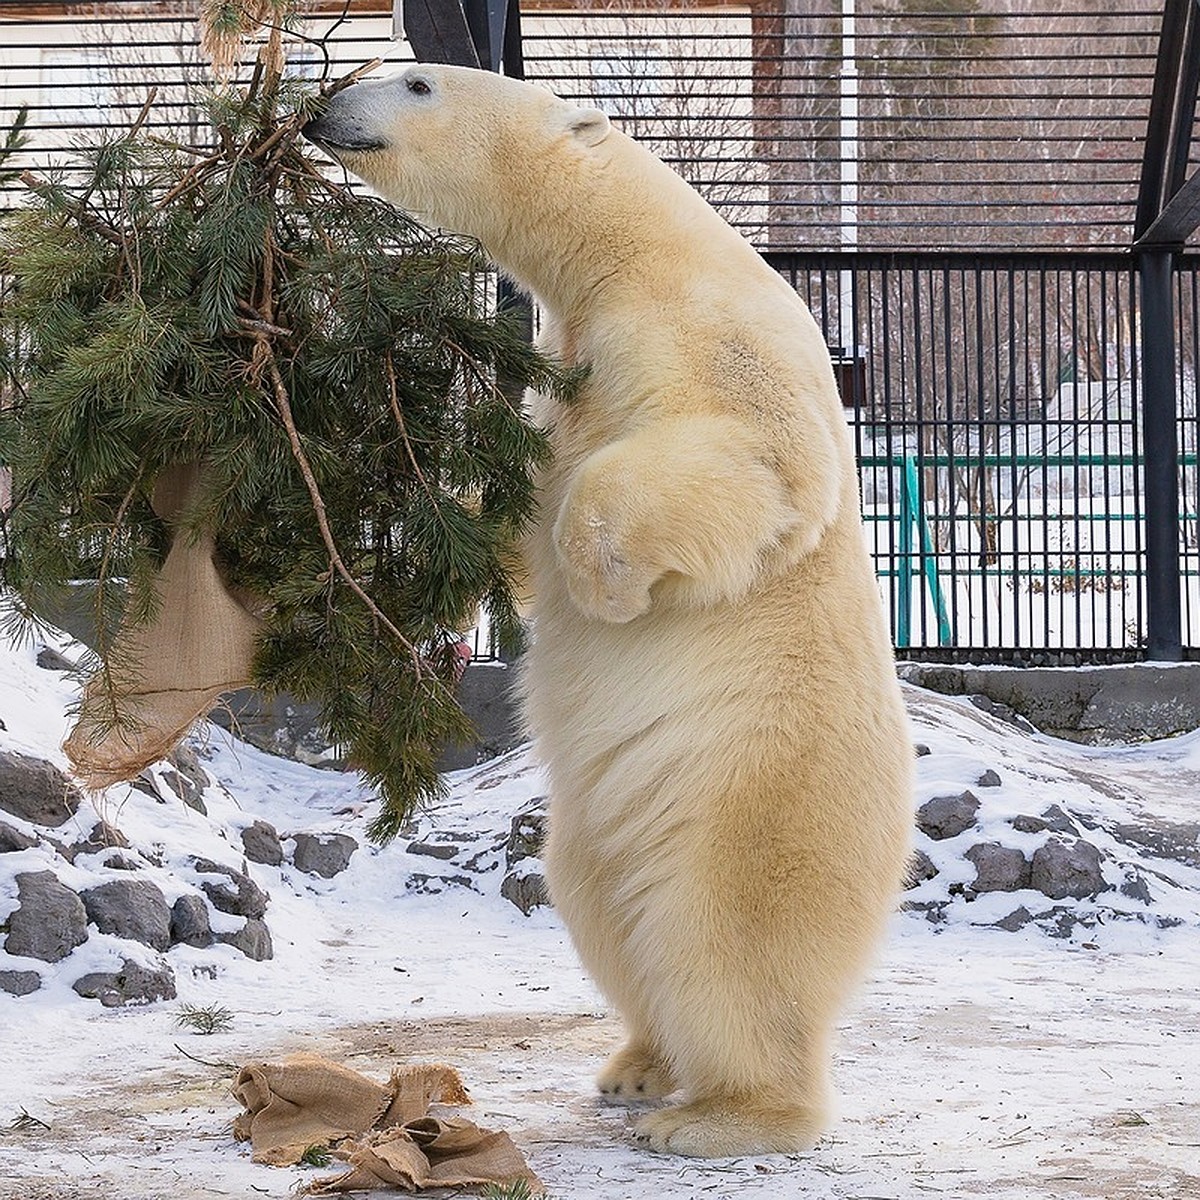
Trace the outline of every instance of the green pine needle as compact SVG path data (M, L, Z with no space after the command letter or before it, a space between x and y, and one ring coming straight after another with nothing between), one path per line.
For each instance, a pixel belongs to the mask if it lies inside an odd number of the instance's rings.
M157 475L180 464L204 463L204 489L182 532L213 528L225 580L262 603L266 628L254 672L259 687L319 704L327 729L384 799L372 836L391 838L418 805L437 800L439 747L470 735L453 693L454 645L482 603L505 639L519 637L513 592L503 566L534 509L533 474L548 454L546 436L521 411L519 391L530 386L567 398L579 378L536 354L509 316L488 312L480 298L487 266L475 246L426 231L395 210L329 179L298 137L300 118L276 117L277 88L264 83L252 96L225 91L212 101L212 155L200 157L136 134L81 152L79 161L32 185L29 201L0 223L0 274L12 280L0 297L0 387L0 463L12 469L14 506L0 517L0 583L8 592L6 621L52 608L71 580L94 579L99 653L106 654L120 625L152 618L155 577L173 536L149 506ZM374 611L335 569L281 416L272 369L278 372L341 559ZM318 95L289 86L288 95L306 111L320 104ZM18 123L0 150L0 167L22 138ZM114 683L113 721L122 719Z

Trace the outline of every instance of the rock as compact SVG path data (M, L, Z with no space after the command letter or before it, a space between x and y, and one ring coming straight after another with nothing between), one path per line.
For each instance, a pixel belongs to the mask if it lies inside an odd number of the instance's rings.
M432 857L446 861L454 858L460 851L461 847L452 843L432 843L413 841L406 848L408 853Z
M1144 876L1134 868L1127 868L1125 872L1125 878L1119 889L1122 895L1136 900L1148 906L1152 903L1152 894Z
M141 864L131 857L118 853L114 853L104 860L103 866L109 869L124 871L135 871L141 869Z
M170 933L172 944L183 944L199 948L205 948L213 944L215 939L211 927L207 903L199 896L185 894L177 899L171 908L170 921Z
M1036 733L1037 729L1031 722L1010 706L994 700L984 694L975 694L967 696L970 703L980 710L1006 723L1013 725L1027 733Z
M222 943L232 945L253 961L265 961L273 958L273 947L269 929L261 919L249 919L242 928L234 933L219 934L216 939Z
M77 669L77 665L58 651L48 646L44 646L37 651L36 664L41 669L56 671L72 671Z
M969 848L964 857L976 867L976 878L970 886L974 892L1014 891L1030 886L1030 864L1021 850L994 843L983 843Z
M932 753L928 745L921 743L914 743L914 753L917 758L928 756Z
M119 971L90 973L75 981L72 989L82 997L99 999L106 1008L176 998L174 974L166 964L158 969L144 967L126 958Z
M37 844L36 839L30 837L5 822L0 822L0 853L6 853L15 852L30 848Z
M1100 853L1094 845L1081 839L1069 841L1054 836L1032 855L1030 882L1033 887L1052 899L1075 898L1092 898L1108 887L1100 868Z
M506 876L501 885L500 894L511 902L527 917L538 906L549 906L551 902L544 877L538 873L520 874L513 872Z
M185 744L181 744L165 759L176 769L161 771L161 778L186 805L203 815L208 815L202 794L212 781L200 765L195 752Z
M78 895L63 885L50 870L17 875L19 908L8 918L8 934L4 947L10 955L30 957L48 962L58 962L87 939L87 912Z
M171 945L171 912L159 888L147 880L113 880L85 891L81 895L89 920L95 924L100 932L137 941L158 950L165 950Z
M432 876L421 873L412 873L406 882L406 891L422 894L439 894L445 891L450 887L463 887L472 891L478 890L468 875Z
M978 798L968 790L960 794L934 797L922 805L917 813L917 826L933 840L942 840L954 837L976 824L976 815L980 806Z
M283 850L279 836L274 826L263 820L255 820L253 824L242 830L241 838L246 858L252 862L265 865L280 866L284 859Z
M1078 827L1069 815L1058 805L1052 805L1039 817L1020 815L1011 821L1012 827L1020 832L1035 833L1049 831L1074 835L1079 832Z
M905 884L906 889L914 888L921 883L933 878L938 874L937 869L927 855L919 849L914 851L911 857Z
M269 894L262 889L247 875L233 868L215 863L206 859L194 859L195 870L203 875L219 875L225 878L221 881L202 880L199 886L219 912L256 919L264 916L269 900Z
M95 824L85 840L61 848L61 854L73 863L79 855L97 853L112 849L129 849L129 843L120 830L104 821Z
M543 809L545 798L540 796L536 802L536 807L531 806L524 811L515 815L511 821L509 835L506 844L506 861L510 867L527 858L540 858L544 847L547 831L547 817Z
M0 990L16 996L22 996L30 994L38 990L41 985L41 977L36 971L28 971L4 970L0 972Z
M1200 823L1175 823L1149 818L1142 825L1118 824L1111 827L1110 832L1123 842L1151 851L1154 855L1176 861L1195 868L1200 868Z
M998 787L1002 785L1001 779L997 772L991 769L987 769L976 781L975 786L983 788L992 787Z
M75 814L82 800L81 793L60 770L47 761L12 752L0 752L0 808L34 824L56 827L61 826Z
M347 868L352 855L358 848L358 843L352 836L341 834L321 834L300 833L295 835L295 847L292 860L298 870L330 879Z
M999 921L995 922L994 927L1009 932L1015 932L1027 924L1033 919L1032 915L1026 907L1021 906Z

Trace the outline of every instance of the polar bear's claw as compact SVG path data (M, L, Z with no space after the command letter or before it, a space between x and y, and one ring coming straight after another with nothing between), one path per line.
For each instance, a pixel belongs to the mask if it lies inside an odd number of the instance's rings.
M602 1097L612 1103L623 1103L657 1099L667 1095L676 1088L669 1069L654 1053L638 1043L631 1042L611 1057L598 1077L597 1084Z

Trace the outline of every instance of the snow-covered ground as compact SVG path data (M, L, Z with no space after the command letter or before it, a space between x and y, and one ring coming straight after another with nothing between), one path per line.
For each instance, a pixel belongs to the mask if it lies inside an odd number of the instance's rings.
M812 1154L700 1162L655 1156L630 1144L628 1110L599 1103L590 1081L620 1030L581 970L554 912L539 907L527 918L499 894L501 866L462 878L455 864L406 850L412 839L370 849L362 833L371 809L355 778L275 759L206 728L195 742L207 771L220 783L204 793L209 816L120 787L97 802L136 847L154 847L158 864L142 868L166 893L185 885L187 855L240 856L239 830L260 817L280 829L349 832L363 842L346 871L327 881L289 867L253 866L254 878L269 891L274 959L255 963L231 947L170 949L180 999L144 1007L106 1009L70 990L81 969L108 969L120 949L97 933L60 964L37 964L43 986L24 998L0 994L0 1196L24 1200L190 1200L226 1196L286 1197L313 1172L254 1165L231 1135L230 1065L310 1048L382 1079L397 1061L445 1061L459 1068L473 1093L478 1123L508 1129L557 1200L648 1200L688 1196L915 1200L938 1194L958 1200L1200 1199L1200 897L1195 870L1177 862L1143 859L1155 903L1063 901L1087 919L1056 939L1035 923L1009 934L991 924L1031 896L1015 892L969 899L956 890L951 839L937 844L943 872L909 897L947 901L938 924L915 912L898 914L878 965L844 1023L836 1067L840 1117ZM1089 749L1019 732L958 700L909 690L915 740L931 750L920 760L917 802L1000 775L983 811L985 835L1006 839L1005 816L1059 806L1107 828L1122 821L1200 821L1200 733L1137 747ZM454 777L450 799L417 822L423 842L478 846L485 869L512 817L545 789L534 758L524 750ZM71 682L34 665L34 649L0 649L0 747L59 761ZM231 1031L202 1038L175 1024L181 1004L224 1006L235 1016ZM15 874L41 868L38 848L0 855L0 922L16 906ZM1117 845L1105 869L1115 880L1137 853ZM85 805L68 833L84 838L96 817ZM80 855L78 887L105 871Z

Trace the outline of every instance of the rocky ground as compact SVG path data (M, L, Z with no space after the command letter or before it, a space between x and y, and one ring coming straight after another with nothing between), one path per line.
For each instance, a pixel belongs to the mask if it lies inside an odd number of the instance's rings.
M1039 737L968 701L908 688L917 774L914 874L884 959L846 1023L837 1065L842 1117L814 1155L696 1164L657 1158L629 1145L627 1111L600 1106L589 1080L620 1032L581 972L546 898L538 858L544 827L544 778L527 748L455 777L447 801L419 817L390 848L370 846L363 833L372 805L351 776L287 762L203 731L173 761L156 764L137 785L86 798L61 773L60 743L74 686L50 654L0 648L0 1012L7 1055L0 1081L0 1197L64 1200L189 1200L222 1195L288 1195L305 1173L257 1167L231 1139L229 1081L237 1063L311 1047L383 1076L394 1061L442 1058L464 1071L481 1110L476 1119L509 1129L559 1200L639 1200L647 1196L912 1197L1196 1200L1200 1080L1200 823L1200 733L1142 746L1086 748ZM205 1038L178 1024L185 1005L221 1010L232 1028Z

